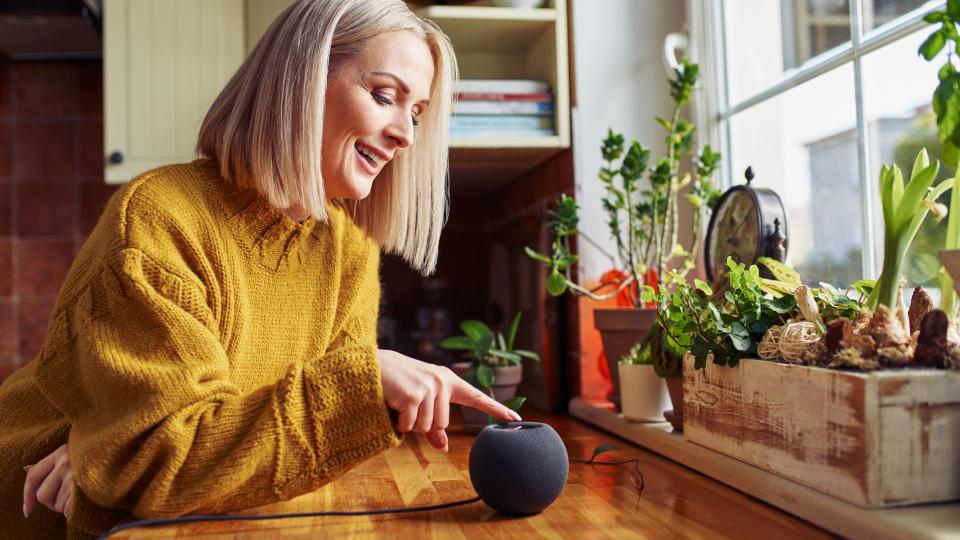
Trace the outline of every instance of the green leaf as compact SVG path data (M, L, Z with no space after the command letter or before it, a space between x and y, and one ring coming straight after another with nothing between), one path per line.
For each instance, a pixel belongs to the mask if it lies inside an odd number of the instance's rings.
M924 16L923 20L928 23L933 24L938 22L942 22L945 18L945 14L942 12L936 11L938 12L932 12Z
M483 336L477 341L474 344L473 353L476 359L482 361L487 357L493 344L494 338L493 334L488 334Z
M476 376L478 385L483 389L489 389L493 385L494 379L493 369L486 365L481 365L476 368Z
M446 349L459 350L470 350L474 348L474 343L468 336L453 336L440 341L439 346Z
M730 334L742 337L749 337L749 333L743 325L739 322L733 322L731 325L731 329Z
M946 164L951 167L956 167L960 158L960 148L949 140L941 141L941 158L944 162Z
M514 352L505 351L499 350L490 350L488 354L500 358L502 358L516 364L520 363L522 361L522 357Z
M560 296L565 292L567 287L566 280L563 274L556 270L554 270L548 277L546 285L548 293L553 296Z
M793 311L796 307L796 302L793 296L783 296L783 297L772 300L766 303L766 306L772 311L777 314L785 314Z
M514 353L520 355L521 357L530 359L535 361L539 361L541 360L540 356L536 353L531 351L523 350L515 350Z
M747 351L751 348L752 342L749 333L743 325L739 322L734 322L731 326L731 333L727 335L730 338L731 342L737 350L743 352Z
M928 61L932 60L945 46L946 40L944 33L941 31L936 31L931 34L927 38L919 47L918 51L921 56Z
M487 336L493 337L493 332L486 324L478 320L465 320L461 322L460 327L464 334L476 342Z
M614 445L610 444L607 444L598 446L594 449L591 457L589 461L594 461L596 457L606 452L611 451L620 450L620 448Z
M641 297L642 301L647 302L653 302L657 300L657 294L655 290L652 286L648 285L644 285L641 293Z
M502 333L500 332L496 332L497 338L497 343L500 350L508 350L507 347L506 342Z
M518 411L526 401L526 397L518 396L504 400L502 404L514 411Z
M762 265L769 270L776 280L791 284L798 286L802 283L800 275L796 270L785 264L769 257L764 256L757 259L757 263Z
M472 368L466 372L463 377L468 383L475 387L480 388L479 384L477 380L477 376L476 369Z
M694 279L694 284L696 288L702 292L708 297L713 296L713 290L708 284L703 281L699 279Z
M851 287L861 295L865 297L869 296L872 291L876 285L876 279L862 279L851 284Z
M947 15L952 19L956 20L960 20L960 0L947 0L946 11Z
M529 258L548 264L551 264L551 260L550 258L535 251L528 247L523 248Z
M936 177L939 170L939 162L935 162L925 168L917 175L913 177L907 185L899 205L896 209L894 216L894 231L902 231L911 221L920 209L920 201L925 198L929 189ZM921 151L925 155L925 150Z
M522 315L522 311L518 311L512 320L510 325L508 343L507 350L513 350L516 336L518 331L519 325L520 320Z
M893 170L884 163L881 169L879 181L879 191L882 208L882 212L885 228L889 234L893 234L894 209L893 200Z

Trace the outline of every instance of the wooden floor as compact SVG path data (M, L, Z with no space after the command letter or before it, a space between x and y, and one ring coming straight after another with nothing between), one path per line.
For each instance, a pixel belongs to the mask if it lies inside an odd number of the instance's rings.
M561 496L540 514L521 518L505 518L481 502L432 512L358 517L313 517L264 521L195 523L122 531L110 538L123 539L194 537L207 539L258 538L392 538L398 540L438 539L561 538L581 539L604 538L830 538L828 533L691 470L565 416L547 415L524 409L524 419L550 423L564 439L570 458L589 458L595 446L613 443L624 450L602 454L601 460L639 458L646 488L638 499L632 466L603 466L571 464L568 482ZM467 466L472 437L454 427L450 431L450 453L435 452L420 436L407 436L405 444L370 460L319 491L286 502L255 508L243 514L266 514L368 509L434 504L474 497Z

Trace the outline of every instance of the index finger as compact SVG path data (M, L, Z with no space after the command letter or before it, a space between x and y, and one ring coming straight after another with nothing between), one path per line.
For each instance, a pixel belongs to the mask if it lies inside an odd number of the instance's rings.
M491 398L462 379L457 378L453 385L450 401L456 403L477 409L497 418L508 421L520 421L521 417L514 411Z
M25 514L31 514L38 502L37 496L37 492L41 484L52 471L55 464L51 454L33 465L27 474L23 491L23 505Z

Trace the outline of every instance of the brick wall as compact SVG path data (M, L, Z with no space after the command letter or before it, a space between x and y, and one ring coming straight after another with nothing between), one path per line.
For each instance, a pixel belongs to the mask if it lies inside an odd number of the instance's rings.
M31 360L41 347L50 313L59 288L75 255L100 215L106 201L115 189L103 182L103 124L101 63L97 61L72 61L68 62L0 62L0 380Z

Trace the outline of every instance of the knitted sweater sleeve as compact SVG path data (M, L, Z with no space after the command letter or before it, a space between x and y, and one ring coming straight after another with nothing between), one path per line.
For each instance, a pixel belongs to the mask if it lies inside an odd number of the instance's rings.
M315 490L362 460L399 443L383 399L375 340L376 302L362 302L343 326L352 335L338 339L320 358L292 362L281 379L243 393L230 381L228 360L197 285L169 271L138 249L126 248L109 257L99 274L69 308L55 312L36 373L43 394L70 419L69 455L77 487L98 506L124 508L140 518L177 516L189 513L217 513L284 500Z

